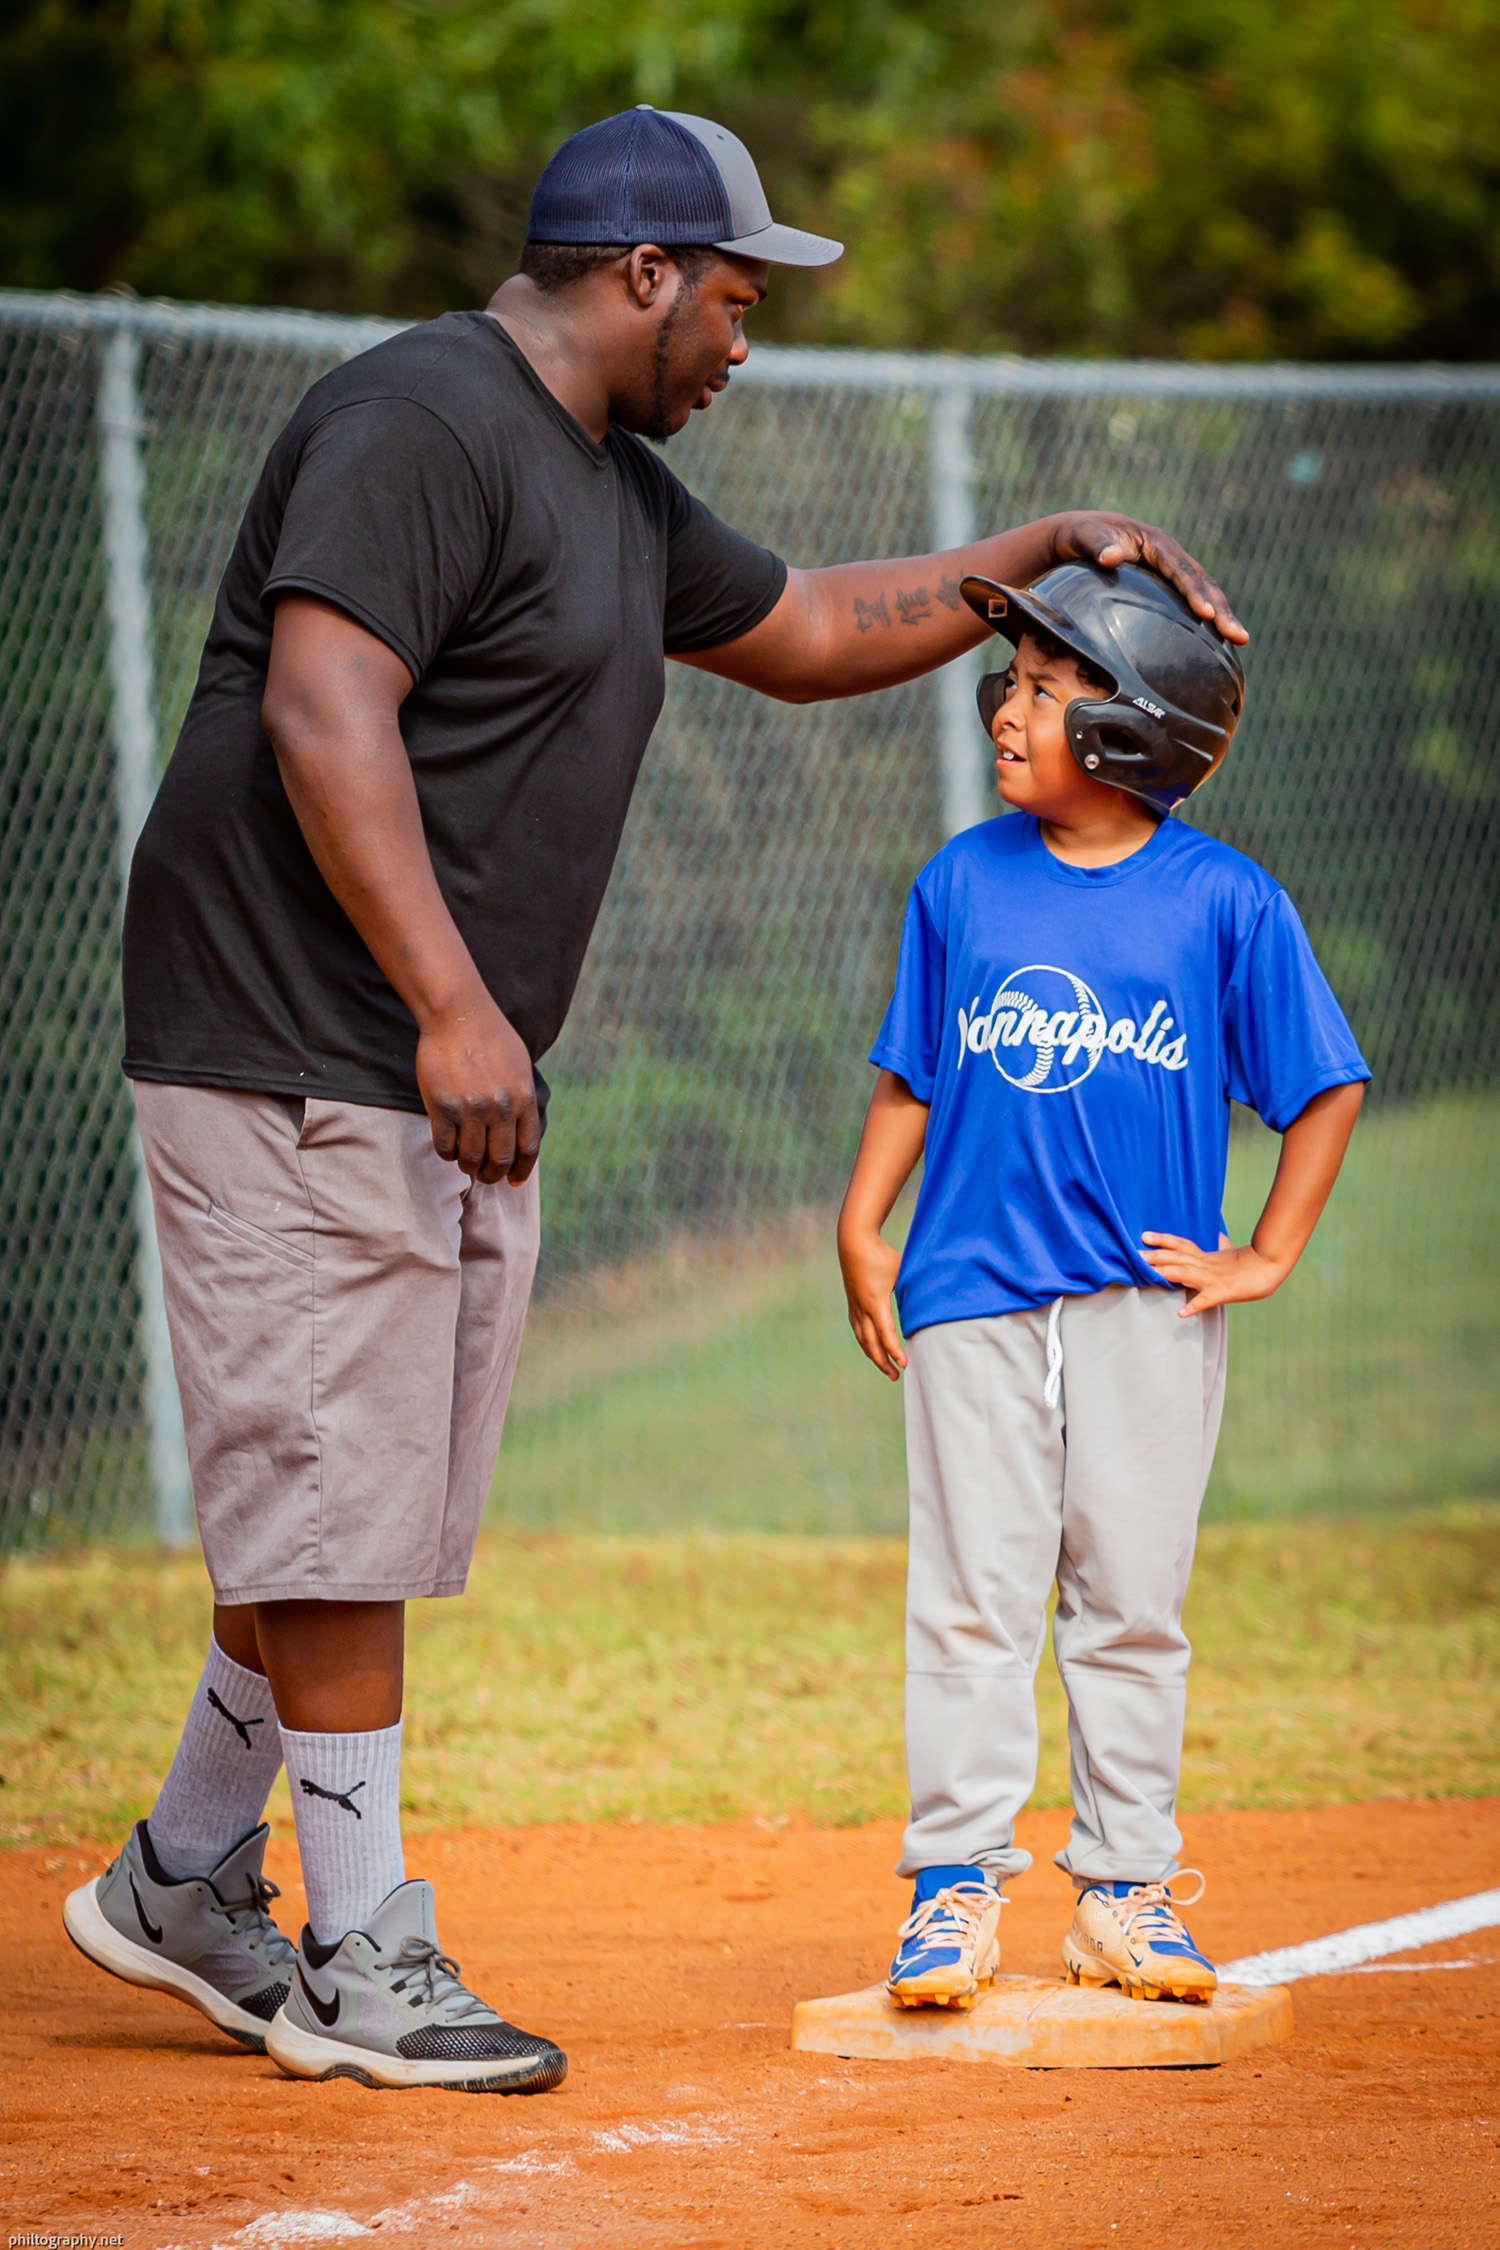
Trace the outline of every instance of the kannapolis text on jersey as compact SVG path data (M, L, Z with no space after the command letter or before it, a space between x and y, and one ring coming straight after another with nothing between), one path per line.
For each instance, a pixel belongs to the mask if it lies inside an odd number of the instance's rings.
M1096 994L1073 971L1044 964L1031 964L1004 977L987 1014L980 1015L977 995L971 1013L958 1009L959 1068L966 1052L988 1055L1010 1083L1044 1093L1061 1092L1083 1081L1103 1053L1128 1054L1149 1065L1175 1070L1187 1067L1186 1034L1166 1039L1175 1024L1165 997L1156 999L1143 1025L1128 1015L1109 1023ZM1051 1008L1059 984L1073 1005Z
M895 991L870 1059L900 1076L929 1108L924 1175L896 1289L904 1329L1007 1312L1112 1285L1161 1286L1142 1254L1144 1230L1177 1233L1212 1248L1219 1238L1231 1099L1247 1104L1280 1131L1323 1089L1370 1076L1286 892L1255 863L1174 818L1126 860L1102 869L1077 869L1050 853L1033 817L1009 814L961 834L922 870L907 905Z

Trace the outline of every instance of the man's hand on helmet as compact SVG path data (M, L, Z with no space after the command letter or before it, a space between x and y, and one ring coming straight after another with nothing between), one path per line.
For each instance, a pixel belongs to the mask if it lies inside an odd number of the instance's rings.
M1085 561L1111 570L1129 562L1149 566L1182 594L1198 616L1213 622L1224 639L1237 644L1248 643L1249 635L1218 585L1169 533L1109 511L1073 511L1058 517L1053 537L1053 563Z

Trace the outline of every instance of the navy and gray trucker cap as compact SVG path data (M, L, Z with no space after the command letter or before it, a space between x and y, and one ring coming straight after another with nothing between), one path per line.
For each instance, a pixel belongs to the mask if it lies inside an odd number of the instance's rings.
M560 147L541 174L530 205L528 240L550 244L708 246L746 257L802 267L824 266L842 255L842 243L774 223L755 164L743 143L717 123L685 113L661 112L645 104L578 131Z

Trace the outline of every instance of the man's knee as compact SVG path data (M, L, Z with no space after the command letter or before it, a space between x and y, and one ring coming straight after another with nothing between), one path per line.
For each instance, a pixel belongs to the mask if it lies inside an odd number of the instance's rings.
M282 1723L298 1732L366 1732L393 1726L401 1715L404 1667L404 1602L294 1600L261 1602L255 1608L256 1637Z

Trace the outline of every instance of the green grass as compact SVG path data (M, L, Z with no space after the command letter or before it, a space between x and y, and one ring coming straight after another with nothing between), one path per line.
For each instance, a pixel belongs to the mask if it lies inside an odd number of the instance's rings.
M806 1214L738 1243L689 1244L540 1304L529 1323L497 1479L494 1509L504 1521L533 1528L574 1525L609 1531L659 1531L691 1525L718 1529L858 1533L896 1530L905 1514L900 1400L861 1357L848 1331L827 1216Z
M572 1526L619 1532L700 1527L860 1534L901 1531L906 1516L900 1398L860 1357L845 1324L829 1216L821 1213L737 1244L698 1241L543 1301L532 1314L496 1486L495 1514L517 1527ZM1500 1164L1500 1099L1454 1098L1376 1114L1362 1122L1328 1213L1297 1273L1275 1300L1233 1311L1229 1404L1206 1512L1209 1521L1317 1512L1405 1509L1500 1491ZM1253 1123L1234 1135L1225 1212L1236 1239L1247 1239L1267 1190L1279 1142Z
M574 1819L700 1821L743 1816L849 1824L905 1809L900 1733L903 1546L894 1540L695 1534L654 1539L489 1532L466 1600L413 1606L405 1795L413 1827ZM1187 1618L1195 1641L1183 1793L1185 1806L1290 1805L1402 1795L1500 1792L1500 1507L1471 1505L1378 1520L1222 1524L1205 1530ZM200 1564L116 1548L14 1559L0 1581L0 1840L107 1842L150 1805L200 1664L209 1600ZM1043 1741L1039 1801L1066 1799L1063 1699L1049 1657L1039 1683ZM290 1812L280 1785L272 1808L284 1823Z
M1363 1512L1500 1491L1500 1102L1492 1096L1444 1100L1375 1114L1361 1122L1328 1211L1289 1284L1265 1305L1236 1308L1231 1317L1229 1398L1208 1508L1209 1519L1338 1508ZM1226 1217L1235 1240L1248 1239L1273 1174L1280 1141L1257 1125L1236 1137L1226 1197Z

